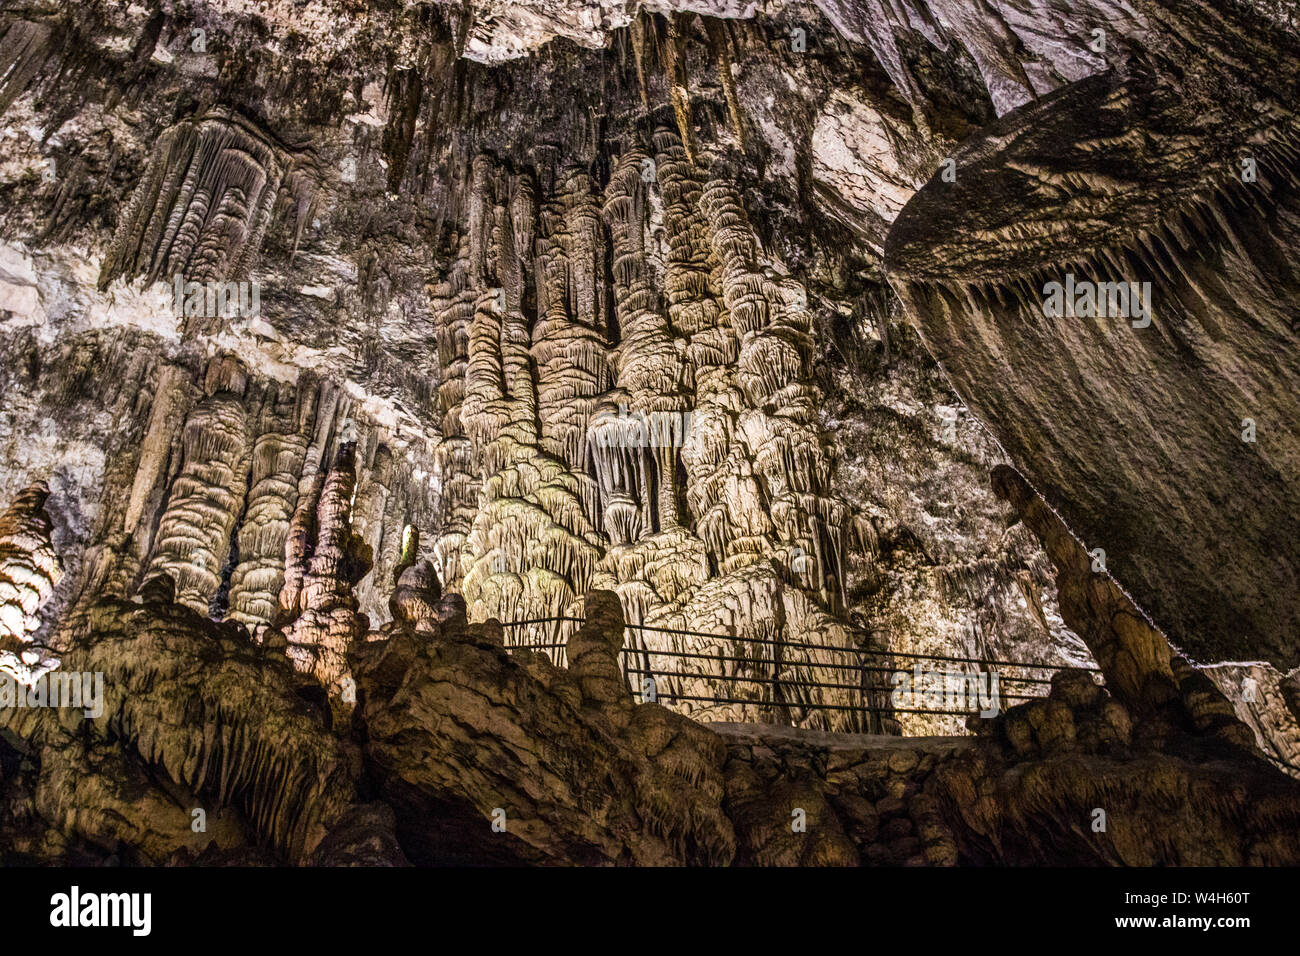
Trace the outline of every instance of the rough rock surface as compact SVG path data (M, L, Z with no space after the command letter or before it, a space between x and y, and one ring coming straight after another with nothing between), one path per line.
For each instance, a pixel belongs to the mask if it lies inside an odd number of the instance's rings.
M19 861L376 864L463 862L722 864L1153 862L1294 862L1293 783L1260 757L1294 774L1297 735L1295 375L1297 44L1291 0L1012 0L974 5L956 0L550 0L359 4L337 0L56 5L40 0L0 11L0 499L0 673L25 700L83 672L104 675L104 717L65 708L0 707L0 854ZM895 709L888 682L915 655L939 655L966 677L1025 661L1032 700L987 723ZM1042 316L1044 283L1064 277L1150 281L1150 326ZM790 724L797 731L711 731L699 720ZM816 734L831 731L955 735L918 741ZM1152 828L1163 807L1181 832Z
M1199 659L1264 657L1283 669L1295 667L1300 551L1296 548L1300 454L1292 427L1297 380L1295 353L1296 233L1297 39L1234 10L1224 14L1199 3L1150 3L1145 16L1170 20L1148 57L1073 85L1005 118L955 152L956 181L933 177L904 210L891 233L885 262L931 353L1052 507L1059 511L1180 647ZM1049 285L1066 283L1069 309L1048 314ZM1115 283L1137 283L1144 305L1118 300ZM1233 561L1222 561L1224 542L1232 542Z

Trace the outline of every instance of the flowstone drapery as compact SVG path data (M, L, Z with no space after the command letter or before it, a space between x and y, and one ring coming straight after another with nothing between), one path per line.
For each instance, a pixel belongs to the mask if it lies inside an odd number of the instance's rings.
M849 720L804 704L831 704L827 691L799 687L829 659L801 644L854 645L852 633L832 616L842 603L844 504L826 493L832 460L817 424L818 391L809 381L815 345L804 289L767 266L732 183L691 169L675 132L661 127L650 146L632 145L617 156L601 194L581 169L547 170L543 178L558 184L550 195L490 156L477 155L470 165L463 239L445 280L433 286L443 372L439 388L445 428L437 456L444 493L444 523L433 549L445 586L464 595L471 620L518 621L580 615L588 586L616 591L633 630L627 642L634 682L650 676L689 711L694 697L738 699L742 703L707 705L704 712L738 719L780 706L797 722L830 727ZM715 680L697 660L655 658L658 649L713 652L747 661ZM570 633L571 625L550 623L519 632L516 639L532 642ZM703 631L717 638L670 634L672 630Z

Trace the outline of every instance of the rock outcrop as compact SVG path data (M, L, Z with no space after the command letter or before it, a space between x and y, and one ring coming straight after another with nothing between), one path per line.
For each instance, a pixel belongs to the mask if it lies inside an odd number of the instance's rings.
M1294 298L1300 283L1294 260L1297 71L1295 38L1237 10L1222 13L1203 4L1140 4L1152 33L1148 55L1071 85L1007 116L953 153L955 175L938 172L902 211L890 234L885 263L929 350L1038 490L1092 548L1102 548L1108 568L1179 646L1200 659L1265 657L1283 670L1295 667L1300 553L1296 548L1300 451L1290 426L1297 387ZM1178 145L1153 153L1152 140ZM1229 540L1237 559L1220 558Z

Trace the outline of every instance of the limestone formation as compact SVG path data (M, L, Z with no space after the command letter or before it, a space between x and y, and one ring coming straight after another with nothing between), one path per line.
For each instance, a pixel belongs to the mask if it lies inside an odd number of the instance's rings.
M141 605L112 599L93 605L77 623L72 648L61 663L63 672L100 674L101 713L85 719L82 709L0 708L0 721L43 755L36 793L36 811L68 833L111 851L121 843L139 853L143 862L160 863L179 849L196 855L210 842L227 846L260 837L295 859L312 850L353 797L349 755L323 726L320 716L294 692L293 671L281 651L261 651L233 629L210 623L183 605L157 602ZM190 828L188 807L210 807L215 822L222 807L233 811L229 824L200 834ZM178 791L173 794L157 782L159 775Z
M1143 728L1159 735L1188 726L1205 735L1215 737L1253 752L1256 738L1237 718L1232 704L1213 683L1178 654L1070 532L1061 520L1012 468L1001 466L992 474L995 493L1009 502L1040 539L1057 568L1057 583L1063 618L1091 649L1112 694L1143 721Z
M32 80L44 63L53 35L53 29L45 23L22 20L16 20L8 24L0 42L0 114L4 113Z
M1293 516L1300 514L1295 475L1300 455L1286 422L1297 383L1295 366L1279 357L1294 352L1295 243L1296 37L1203 4L1141 4L1143 14L1164 28L1148 59L1071 85L1011 115L957 151L955 182L936 175L903 210L890 235L886 264L930 351L1052 507L1094 547L1105 551L1108 568L1179 645L1194 655L1266 656L1281 668L1293 667L1299 569ZM1259 558L1223 563L1219 556L1227 539ZM1147 143L1178 143L1154 158Z
M165 510L158 526L148 575L167 574L176 582L176 601L206 613L220 585L236 524L243 508L247 488L249 447L247 412L242 399L247 384L246 373L233 358L211 362L204 383L205 398L197 404L186 420L182 435L183 461L180 472L172 483Z
M44 483L38 482L25 489L0 516L0 672L26 685L57 663L32 645L42 622L38 612L58 582L63 570L51 540L52 525L44 507L50 491Z
M0 10L0 503L0 812L0 863L100 865L1295 865L1300 748L1297 337L1300 50L1291 0L773 0L499 0L375 4L338 0L55 5L38 0Z
M344 686L348 678L346 658L352 646L368 628L365 618L357 613L358 603L352 587L370 568L370 559L351 527L350 510L356 481L353 446L344 444L327 475L319 476L312 494L300 499L286 543L286 580L280 596L281 607L275 623L288 641L287 655L298 670L309 674L344 704L350 703Z
M487 629L468 627L463 610L453 610L430 639L404 629L382 642L364 644L353 658L364 707L368 759L396 811L398 836L413 862L643 864L726 864L735 852L731 825L721 811L723 750L717 736L656 704L634 706L617 660L622 622L617 596L597 591L588 599L589 623L570 640L571 670L559 670L540 655L509 656Z
M148 284L160 278L170 282L178 275L185 284L246 280L261 250L262 240L282 187L298 192L294 207L301 207L311 181L285 150L253 122L233 112L219 109L195 120L186 120L164 132L155 146L149 166L121 220L101 273L101 286L121 276L144 275Z
M303 467L307 443L304 425L312 408L298 389L277 387L267 398L251 453L252 461L247 502L237 538L239 561L232 573L230 582L229 617L242 623L252 631L270 624L274 617L284 580L285 542L298 498L297 478Z

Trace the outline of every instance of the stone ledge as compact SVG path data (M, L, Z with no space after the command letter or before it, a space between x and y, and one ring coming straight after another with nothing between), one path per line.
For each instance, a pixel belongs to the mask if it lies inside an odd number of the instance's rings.
M891 751L895 750L956 751L970 748L978 738L949 736L903 737L885 735L837 733L775 725L726 722L711 722L704 725L730 742L746 744L783 742L834 750L868 750Z

